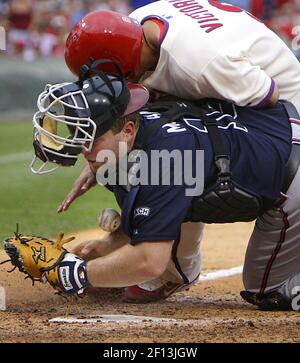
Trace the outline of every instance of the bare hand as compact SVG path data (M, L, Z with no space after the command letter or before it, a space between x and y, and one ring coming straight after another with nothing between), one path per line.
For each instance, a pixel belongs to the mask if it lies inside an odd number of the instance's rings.
M66 197L59 207L58 206L57 212L60 213L66 211L69 207L74 201L74 200L85 193L97 184L95 175L91 170L89 165L86 165L77 179L74 184L71 191Z
M68 248L69 252L73 253L78 256L87 261L101 257L107 254L108 242L104 240L91 240L89 241L85 241L76 245L73 247Z

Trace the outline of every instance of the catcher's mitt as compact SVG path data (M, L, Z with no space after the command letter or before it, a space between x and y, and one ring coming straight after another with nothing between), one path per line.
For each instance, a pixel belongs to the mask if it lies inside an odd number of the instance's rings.
M8 238L4 241L4 247L6 252L10 258L10 262L15 266L12 271L17 268L28 276L25 278L31 278L32 282L38 281L45 282L49 282L51 286L61 293L76 294L81 294L88 285L86 274L86 263L79 257L68 252L62 245L74 239L74 237L63 240L64 234L60 234L56 242L43 237L28 235L23 235L16 232L14 237Z

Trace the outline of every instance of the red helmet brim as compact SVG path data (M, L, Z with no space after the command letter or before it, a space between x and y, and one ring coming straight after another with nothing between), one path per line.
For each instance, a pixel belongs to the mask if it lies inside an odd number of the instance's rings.
M134 112L139 110L148 102L149 98L149 92L146 87L142 86L144 85L138 84L128 83L128 88L130 92L130 100L126 110L123 115L124 116L128 115Z

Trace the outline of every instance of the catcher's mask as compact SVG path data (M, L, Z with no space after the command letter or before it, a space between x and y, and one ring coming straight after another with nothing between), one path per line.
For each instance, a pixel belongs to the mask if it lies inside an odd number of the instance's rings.
M37 103L38 110L33 117L34 130L33 143L35 154L31 164L31 171L36 174L43 174L51 172L61 166L73 166L76 162L79 154L83 151L90 152L95 139L107 132L118 118L125 116L138 110L148 102L149 94L146 88L138 84L126 84L118 65L108 60L91 61L82 67L78 82L69 82L52 85L46 85L45 90L39 95ZM113 74L105 74L97 68L100 63L113 63L117 72ZM47 169L48 162L58 164L53 167ZM41 166L37 166L37 158L43 162ZM93 76L89 77L91 72Z

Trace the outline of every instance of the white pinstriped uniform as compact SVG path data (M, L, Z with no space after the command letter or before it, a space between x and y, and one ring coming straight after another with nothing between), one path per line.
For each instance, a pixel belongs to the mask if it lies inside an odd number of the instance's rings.
M168 30L161 44L160 57L155 71L144 82L147 87L188 99L196 99L208 97L232 101L240 106L254 106L259 104L267 97L272 85L272 78L280 91L280 98L292 101L300 113L300 65L295 56L280 38L263 24L245 12L233 12L221 10L204 0L192 0L188 1L172 0L164 0L149 4L134 11L130 16L141 22L149 16L159 16L168 26Z

